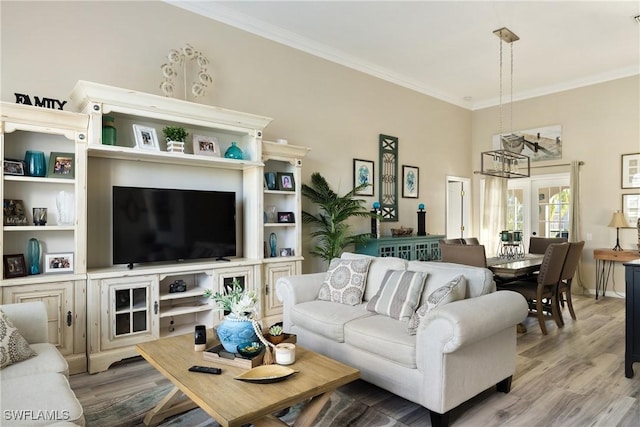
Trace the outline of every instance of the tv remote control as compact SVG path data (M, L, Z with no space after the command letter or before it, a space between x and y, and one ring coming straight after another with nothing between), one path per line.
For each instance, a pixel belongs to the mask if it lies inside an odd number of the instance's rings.
M212 367L196 366L192 366L189 370L189 371L194 372L212 374L221 374L221 369L219 368Z

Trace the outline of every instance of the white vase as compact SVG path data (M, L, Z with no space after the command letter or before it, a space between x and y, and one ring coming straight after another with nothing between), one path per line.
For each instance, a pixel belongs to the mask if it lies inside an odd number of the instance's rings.
M57 221L58 225L63 225L67 226L75 224L75 198L73 193L65 191L61 191L56 195Z

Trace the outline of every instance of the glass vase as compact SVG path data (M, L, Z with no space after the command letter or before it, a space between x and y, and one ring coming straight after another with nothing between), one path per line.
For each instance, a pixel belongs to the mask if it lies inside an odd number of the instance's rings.
M26 171L27 175L31 176L42 177L46 176L47 171L44 152L38 151L26 151L25 157Z
M58 225L74 225L75 221L75 198L73 193L64 191L60 191L56 197L56 205L58 217Z
M39 241L35 238L31 238L28 242L27 253L28 267L28 271L30 275L35 275L40 274L40 253L41 253Z
M232 142L230 147L226 150L224 157L226 158L235 159L239 159L239 160L243 159L243 155L242 150L238 147L236 142Z
M277 238L275 233L271 233L269 237L270 255L272 257L276 257L277 242Z

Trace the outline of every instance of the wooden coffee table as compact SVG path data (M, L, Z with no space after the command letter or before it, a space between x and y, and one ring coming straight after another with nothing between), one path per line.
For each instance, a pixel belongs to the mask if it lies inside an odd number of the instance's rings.
M287 425L271 414L309 399L295 422L295 426L310 426L335 389L359 378L360 371L297 345L295 363L288 366L299 372L280 382L267 384L247 383L233 378L247 370L203 360L202 352L195 352L193 333L137 344L137 351L153 366L172 382L175 386L159 404L146 415L144 425L154 426L169 417L197 407L201 408L224 427L240 426L251 423L258 427ZM188 368L194 365L217 367L222 369L221 375L215 375L189 372ZM208 330L207 348L217 344L214 331Z

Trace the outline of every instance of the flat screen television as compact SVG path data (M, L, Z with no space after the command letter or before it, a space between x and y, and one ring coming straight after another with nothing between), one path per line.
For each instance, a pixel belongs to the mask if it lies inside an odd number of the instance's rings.
M127 264L166 261L175 261L210 258L222 258L236 255L236 225L235 192L148 188L114 186L112 202L113 233L112 248L113 264Z

